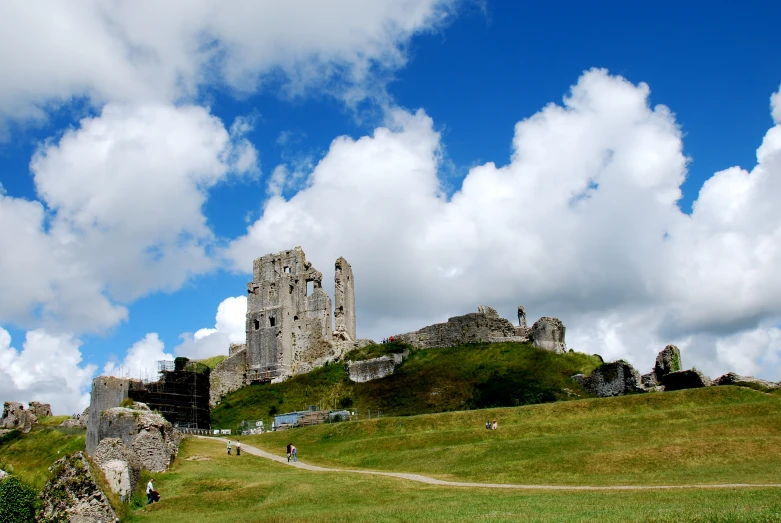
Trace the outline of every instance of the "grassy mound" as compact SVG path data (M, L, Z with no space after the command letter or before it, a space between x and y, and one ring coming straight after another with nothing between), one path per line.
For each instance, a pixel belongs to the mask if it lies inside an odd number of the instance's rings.
M198 362L207 366L210 370L214 370L217 364L225 360L228 357L224 355L217 355L219 356L214 356L206 359L198 360Z
M262 384L245 387L225 398L212 413L212 425L221 428L237 428L242 420L269 419L275 414L305 409L310 405L318 405L322 408L346 408L361 413L369 410L389 416L405 416L426 413L505 406L515 406L589 396L569 377L574 374L593 370L601 362L596 357L579 353L557 354L525 344L513 343L473 344L455 347L414 351L392 376L365 383L350 382L342 364L332 364L277 384ZM404 349L400 343L363 348L352 358L363 359L374 351Z
M293 440L303 461L324 466L418 473L450 480L498 483L579 485L622 485L726 483L781 483L781 398L742 387L725 386L671 392L553 403L540 405L336 423L242 438L248 443L282 455L286 443ZM486 420L498 419L499 430L485 430L484 425Z

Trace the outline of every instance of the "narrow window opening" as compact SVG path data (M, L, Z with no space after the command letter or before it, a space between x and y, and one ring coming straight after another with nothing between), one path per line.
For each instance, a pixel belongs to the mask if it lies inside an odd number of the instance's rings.
M294 321L297 321L299 319L297 315L294 316Z
M274 317L269 317L269 323L271 327L274 327L276 322Z
M283 270L284 270L284 273L290 273L291 271L290 267L289 266L285 266Z
M294 285L290 285L289 288L289 294L291 294L292 295L294 291Z
M260 324L260 323L257 319L255 320L254 321L254 330L259 330Z
M313 292L314 288L314 281L308 281L307 283L307 287L306 296L311 296Z

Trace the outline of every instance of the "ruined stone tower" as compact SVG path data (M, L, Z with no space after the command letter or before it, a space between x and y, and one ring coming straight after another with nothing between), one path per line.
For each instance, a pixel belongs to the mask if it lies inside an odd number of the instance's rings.
M331 300L322 288L322 274L308 262L301 247L267 255L254 260L253 281L248 284L248 307L246 319L247 361L247 378L248 382L273 380L309 370L320 362L334 355L336 349L333 328ZM337 327L353 341L355 338L355 317L353 280L351 267L342 257L336 263L336 298L338 306ZM342 341L347 338L341 334Z
M335 307L334 311L335 323L335 334L340 337L352 341L356 340L355 296L354 291L353 275L351 266L342 256L336 260L335 267Z

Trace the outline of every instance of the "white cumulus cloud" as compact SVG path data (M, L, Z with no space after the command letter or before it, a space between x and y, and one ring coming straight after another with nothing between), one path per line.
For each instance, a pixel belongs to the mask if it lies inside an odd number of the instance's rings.
M111 101L134 102L192 100L205 85L223 85L239 91L252 91L269 82L295 96L313 87L330 91L347 100L363 98L386 73L406 63L405 45L414 34L442 25L456 0L343 0L324 2L314 0L260 1L171 0L162 3L149 0L110 2L86 0L72 6L51 0L34 4L23 2L5 2L0 5L0 48L7 50L0 58L3 80L0 84L0 115L19 119L44 118L49 107L83 96L98 104Z
M560 105L552 104L516 124L510 164L499 166L489 163L472 168L456 192L447 197L439 180L440 137L426 113L393 112L387 125L360 139L337 138L307 179L307 187L288 200L278 195L265 202L262 216L226 250L240 269L249 272L253 257L301 244L332 290L328 275L334 259L343 254L353 266L356 282L359 335L379 338L475 310L479 302L496 306L507 318L514 318L517 304L525 304L531 320L543 315L560 316L567 326L569 343L578 350L629 359L645 372L651 367L655 354L670 342L684 346L684 363L712 374L747 368L774 379L781 379L781 369L759 365L777 358L776 326L781 318L781 280L775 268L781 263L781 210L774 200L781 191L781 125L769 130L757 152L758 164L749 171L734 167L715 174L703 187L690 215L683 214L677 205L687 170L680 128L668 107L649 104L649 85L631 83L602 69L584 72Z
M30 401L37 401L51 404L54 414L70 414L83 411L89 403L89 391L96 367L82 363L82 357L79 349L81 342L68 334L55 335L40 329L27 332L21 351L13 347L10 334L0 326L0 398L4 401L18 401L26 404Z
M174 349L176 354L196 359L200 359L218 355L227 355L230 343L244 343L246 339L245 326L247 307L247 296L228 297L220 303L217 310L214 327L198 329L194 334L187 333L181 334L182 343Z
M0 319L22 325L52 324L74 332L105 329L128 317L124 304L155 290L175 290L192 275L213 269L216 264L209 252L215 239L202 211L209 189L232 174L256 171L255 148L241 136L245 126L235 126L230 134L220 120L201 107L156 104L134 105L108 104L99 116L82 120L79 127L65 132L59 140L43 145L30 163L40 202L0 195L0 245L9 246L0 257L0 296Z
M108 362L104 367L102 375L156 380L158 374L158 361L174 361L174 356L165 352L164 344L159 338L157 333L149 333L128 349L126 356L122 362Z

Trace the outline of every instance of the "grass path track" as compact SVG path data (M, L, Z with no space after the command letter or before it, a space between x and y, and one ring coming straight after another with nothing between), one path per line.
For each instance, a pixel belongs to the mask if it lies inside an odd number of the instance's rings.
M300 461L294 462L288 462L286 456L278 456L242 443L241 450L247 453L301 469L319 472L341 472L394 477L434 485L453 487L461 487L536 490L574 490L587 491L610 490L664 490L687 489L753 488L781 488L781 484L774 483L766 484L754 484L736 483L714 484L664 485L652 485L646 486L630 485L596 486L534 485L512 484L500 484L465 482L447 481L416 474L376 471L361 469L349 469L329 468L306 464ZM221 442L227 444L228 439L194 435L194 437Z

